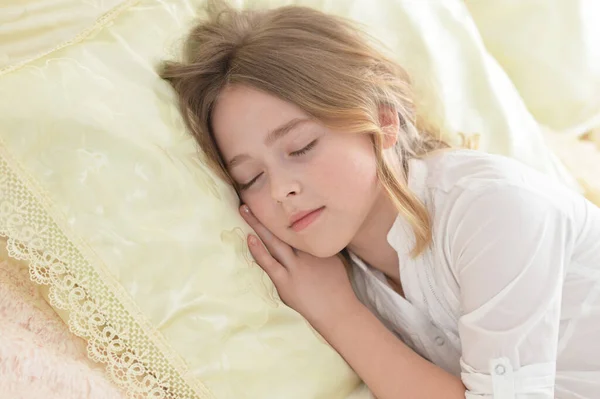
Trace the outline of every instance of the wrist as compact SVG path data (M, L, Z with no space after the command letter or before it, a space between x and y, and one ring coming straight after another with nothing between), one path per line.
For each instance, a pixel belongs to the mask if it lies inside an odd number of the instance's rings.
M346 330L354 325L364 319L367 314L370 315L370 311L355 297L353 297L336 308L329 311L325 312L309 321L317 331L327 339L328 337L336 335L336 332Z

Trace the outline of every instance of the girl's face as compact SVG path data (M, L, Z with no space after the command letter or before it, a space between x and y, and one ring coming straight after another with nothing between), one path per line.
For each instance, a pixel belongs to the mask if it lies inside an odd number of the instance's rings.
M376 174L376 160L370 136L363 134L354 135L328 129L295 106L274 96L247 86L231 85L222 91L215 106L212 122L216 142L233 179L240 185L240 197L264 226L290 246L320 257L332 256L347 246L360 229L382 194Z

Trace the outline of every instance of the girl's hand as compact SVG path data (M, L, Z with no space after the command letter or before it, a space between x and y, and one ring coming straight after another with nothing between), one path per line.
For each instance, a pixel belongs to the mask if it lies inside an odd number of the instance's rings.
M261 239L264 245L252 233L248 237L248 243L251 253L256 261L272 280L283 302L301 314L319 331L325 325L331 326L335 324L335 320L350 314L355 311L360 304L352 289L344 264L339 257L319 258L293 248L279 239L257 220L246 205L240 207L240 213Z

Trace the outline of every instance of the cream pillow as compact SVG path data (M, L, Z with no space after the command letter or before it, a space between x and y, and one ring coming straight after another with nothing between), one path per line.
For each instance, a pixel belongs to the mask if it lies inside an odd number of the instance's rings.
M89 34L88 30L94 26L96 20L110 16L109 12L119 11L117 5L125 6L133 1L113 0L91 0L83 1L61 0L3 0L0 4L0 73L26 62L44 55L60 46L75 40L81 35Z
M369 395L346 363L294 311L282 306L269 279L251 260L243 239L248 230L238 215L236 194L212 175L199 157L194 142L185 131L170 87L156 76L155 66L170 53L171 47L188 28L194 10L202 1L144 0L113 9L84 35L53 52L17 68L4 69L0 79L0 233L8 237L11 255L30 262L33 280L50 286L50 303L66 317L73 332L87 339L90 357L107 364L109 375L127 391L144 397L207 398L365 398ZM301 2L358 19L387 43L413 75L424 114L442 125L450 138L456 139L458 132L479 136L482 149L512 156L558 177L559 167L543 144L539 130L510 81L485 50L464 5L459 0L443 2L383 1L376 4L364 0L340 3L307 1Z
M600 124L600 2L585 0L522 1L518 0L468 0L465 1L479 29L488 51L498 60L519 91L533 116L542 124L558 132L580 135Z
M0 76L1 153L0 174L0 233L10 236L12 255L30 260L35 281L51 285L50 299L53 305L69 314L69 323L74 332L89 340L91 358L107 363L111 376L128 391L142 393L144 397L209 398L346 398L359 387L360 381L337 353L321 340L298 314L281 304L266 275L251 260L243 239L248 230L237 213L236 193L214 178L200 160L193 140L183 128L170 87L156 76L154 68L172 42L183 33L194 9L201 3L147 1L123 10L85 39Z

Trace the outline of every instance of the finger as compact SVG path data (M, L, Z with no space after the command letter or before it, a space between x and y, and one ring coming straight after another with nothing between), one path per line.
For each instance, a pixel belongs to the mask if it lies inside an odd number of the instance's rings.
M248 205L244 205L240 208L240 212L246 221L258 235L274 258L280 262L284 266L289 266L295 257L295 253L291 247L277 237L270 231L255 217L247 206Z
M251 254L259 265L268 275L276 286L280 283L287 273L287 269L282 265L269 253L265 247L255 235L251 234L248 237L248 244Z

